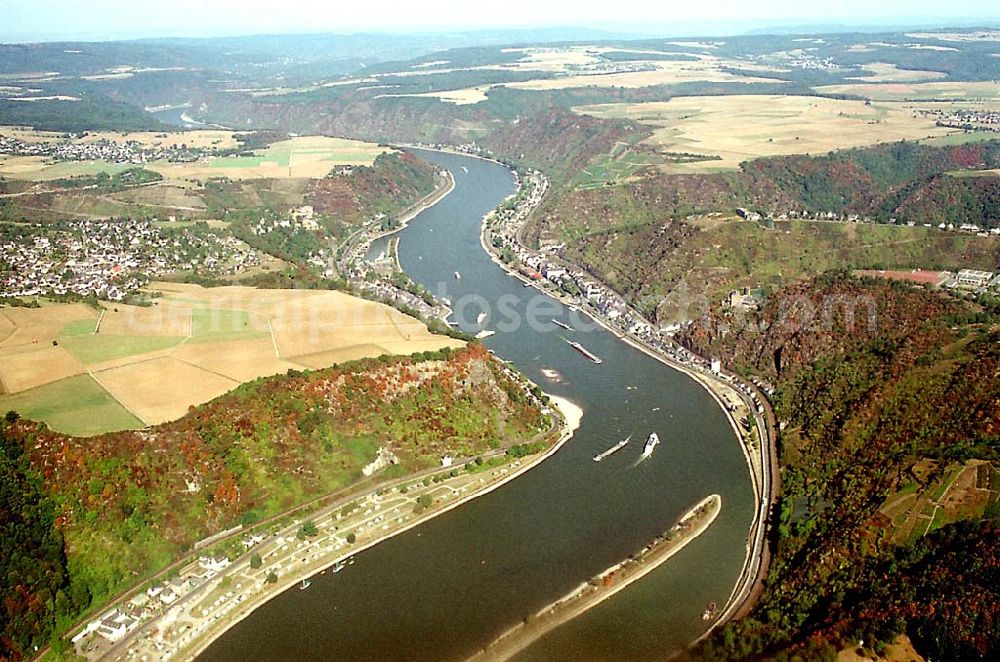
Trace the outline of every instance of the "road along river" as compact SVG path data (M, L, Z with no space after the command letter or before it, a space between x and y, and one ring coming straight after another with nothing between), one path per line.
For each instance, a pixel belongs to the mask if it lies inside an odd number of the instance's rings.
M584 410L582 423L574 438L549 460L505 486L363 552L346 571L317 576L307 591L292 589L269 602L237 624L203 653L202 659L232 661L249 659L458 660L470 657L520 621L573 590L580 583L642 549L695 503L713 493L725 504L711 527L660 567L585 614L551 632L519 654L518 659L661 659L699 637L708 627L700 617L708 602L726 603L738 579L747 553L746 539L754 517L754 497L744 453L723 411L703 386L628 345L575 312L508 276L480 247L481 218L514 190L513 175L500 164L459 155L422 151L418 154L453 173L456 189L435 206L420 213L400 235L399 259L411 278L450 300L462 327L476 332L481 311L487 314L482 326L496 333L483 342L551 393L571 399ZM640 459L645 438L655 430L663 441L647 460ZM631 435L631 443L599 463L591 458ZM597 365L569 345L574 340L603 361ZM550 322L554 318L566 323L570 331Z

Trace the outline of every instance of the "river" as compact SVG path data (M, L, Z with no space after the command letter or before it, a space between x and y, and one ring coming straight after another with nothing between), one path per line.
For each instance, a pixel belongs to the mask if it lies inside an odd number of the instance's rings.
M639 550L697 502L713 492L723 496L723 510L711 528L663 566L584 615L541 638L516 659L659 659L693 641L707 628L700 616L708 601L724 604L735 584L746 554L746 539L753 517L753 495L746 461L726 417L708 393L688 377L660 363L504 273L480 247L481 218L516 188L511 172L496 163L458 155L420 150L418 154L453 173L456 189L435 206L419 214L400 235L400 262L412 278L453 301L472 327L484 302L491 311L485 327L498 332L483 342L547 390L576 402L585 412L577 435L550 459L509 484L358 555L356 563L341 573L317 575L308 591L292 589L270 601L234 627L203 653L203 660L459 660L477 651L516 623L572 590L589 577ZM663 441L648 460L637 464L645 437L656 430ZM599 464L591 458L630 434L633 442ZM604 361L594 365L566 343L574 338ZM534 310L538 323L509 323L514 314L523 318ZM580 329L568 332L547 321L554 316Z

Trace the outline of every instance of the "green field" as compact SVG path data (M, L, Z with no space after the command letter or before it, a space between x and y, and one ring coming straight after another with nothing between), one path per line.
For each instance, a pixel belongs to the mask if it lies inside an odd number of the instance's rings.
M192 310L192 317L193 333L192 342L215 342L246 339L267 336L267 331L259 330L260 324L252 325L250 313L242 310L207 308L197 308Z
M145 425L121 405L88 374L62 380L13 395L0 396L0 410L6 411L13 410L30 419L44 421L54 430L77 436L90 436L103 433L110 429L142 429Z
M259 155L255 156L227 157L216 159L211 162L212 167L217 168L253 168L260 167L264 162L274 163L282 167L288 167L291 156L291 151L286 149L281 150L271 147Z
M59 334L63 338L89 335L95 332L98 320L96 319L83 319L68 323L62 328Z
M981 142L1000 139L1000 133L988 131L973 131L967 132L957 133L921 140L921 144L933 146L950 146Z
M179 344L185 339L180 337L160 336L125 336L92 334L66 337L61 340L60 344L73 354L77 359L86 365L147 353L169 348Z
M961 170L949 172L948 174L953 177L962 178L994 177L1000 176L1000 169L994 169L992 170Z
M273 164L283 168L288 168L293 157L315 157L311 160L333 163L355 163L369 161L371 157L371 151L323 148L298 147L293 141L284 141L272 145L252 156L246 156L226 157L215 159L211 162L213 168L257 168L266 163Z

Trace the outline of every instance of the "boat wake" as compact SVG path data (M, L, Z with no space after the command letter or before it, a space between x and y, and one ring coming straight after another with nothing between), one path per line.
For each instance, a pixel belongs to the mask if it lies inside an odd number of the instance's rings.
M634 468L645 461L650 458L655 448L660 442L660 440L656 432L652 432L646 440L643 451L639 458L629 468Z
M632 434L629 436L603 452L593 457L593 462L599 462L609 457L623 448L630 442Z

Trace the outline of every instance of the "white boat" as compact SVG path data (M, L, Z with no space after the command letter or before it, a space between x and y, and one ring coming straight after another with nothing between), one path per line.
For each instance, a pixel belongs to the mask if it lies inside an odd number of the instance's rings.
M496 332L492 330L483 330L478 333L474 336L478 339L484 339L493 336Z
M309 588L311 585L311 581L307 579L303 579L301 584L300 586L300 590L304 590Z
M631 436L619 442L614 446L599 454L593 457L593 462L599 462L625 447L630 442Z
M660 444L660 440L657 434L653 431L648 437L643 450L642 456L647 457L651 455L656 445Z
M485 312L481 312L478 316L476 321L477 325L481 325L485 321L487 317L487 313Z
M345 566L343 562L338 562L333 566L332 571L335 573L337 573L344 569Z
M462 169L464 173L468 173L468 171L467 167L463 166L460 168Z
M457 279L461 279L461 275L460 272L456 271L454 273L454 277Z
M553 319L552 322L556 325L566 330L574 330L569 325L562 321L557 319Z

